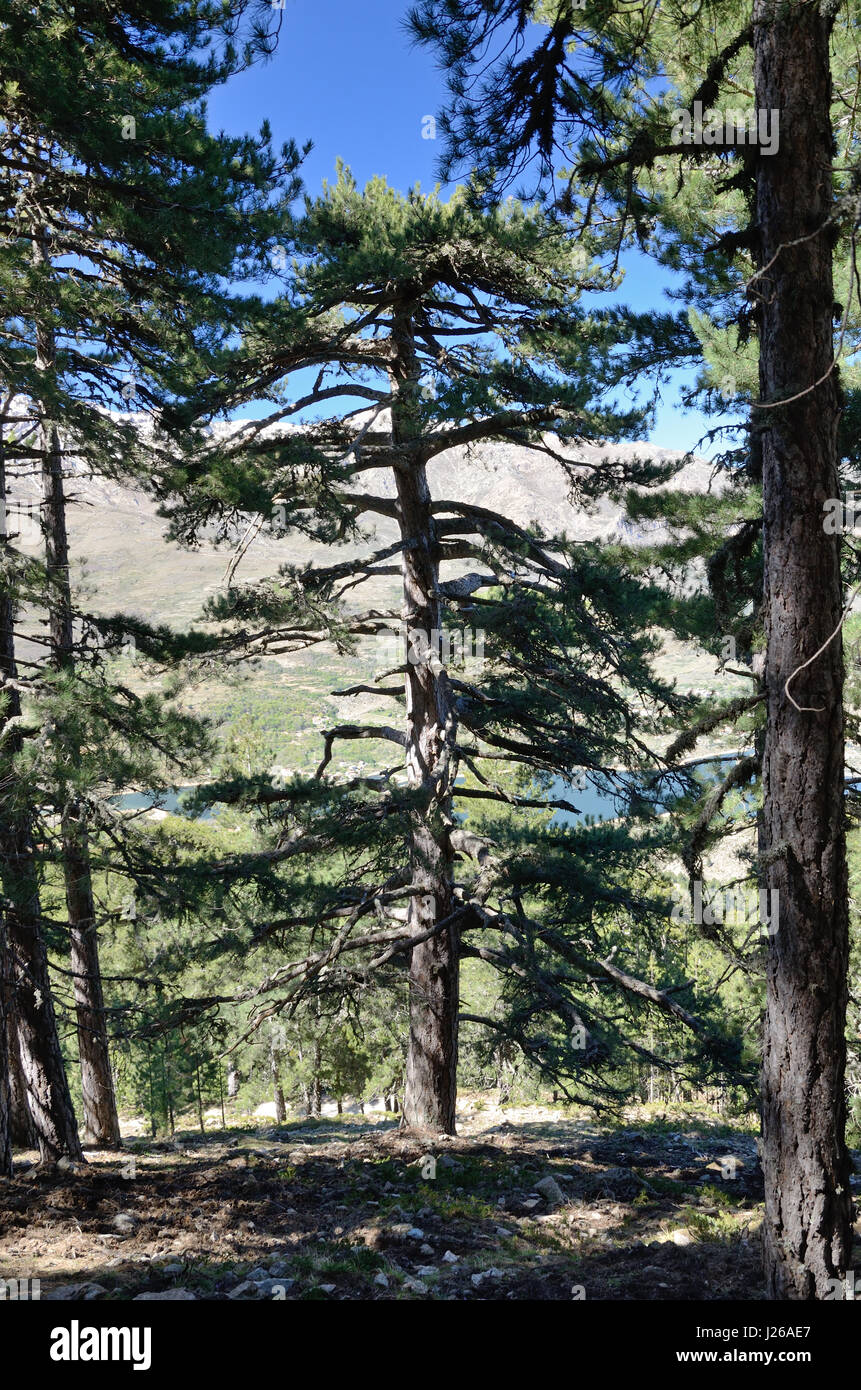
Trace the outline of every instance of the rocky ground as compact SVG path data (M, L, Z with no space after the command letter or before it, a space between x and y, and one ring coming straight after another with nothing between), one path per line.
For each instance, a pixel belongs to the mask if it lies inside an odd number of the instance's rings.
M761 1297L758 1230L761 1214L761 1178L752 1128L685 1116L629 1116L620 1126L605 1126L547 1108L465 1115L458 1138L428 1144L398 1130L396 1120L349 1117L177 1136L174 1141L129 1140L123 1154L92 1152L80 1170L44 1168L20 1157L13 1180L0 1181L0 1278L39 1279L42 1299L565 1299L705 1300Z

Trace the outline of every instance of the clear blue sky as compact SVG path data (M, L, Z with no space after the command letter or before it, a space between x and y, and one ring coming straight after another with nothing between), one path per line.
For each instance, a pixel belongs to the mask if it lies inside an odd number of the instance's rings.
M436 184L435 164L440 152L439 140L423 138L424 117L435 115L445 100L444 76L436 68L431 50L412 48L402 27L407 0L286 0L278 49L271 61L235 78L211 96L208 104L210 125L234 133L257 130L264 119L269 119L276 145L292 138L300 145L310 138L315 145L302 170L307 191L315 195L324 179L332 179L339 155L350 165L360 186L379 173L401 191L418 182L427 190ZM668 387L651 441L657 445L681 449L693 446L707 426L701 414L679 409L677 388ZM671 280L654 262L638 256L626 262L626 278L619 299L639 309L670 305L661 291Z

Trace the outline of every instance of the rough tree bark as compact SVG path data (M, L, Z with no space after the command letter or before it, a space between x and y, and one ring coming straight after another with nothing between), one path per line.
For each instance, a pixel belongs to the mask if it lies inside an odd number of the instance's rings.
M842 644L838 637L789 687L799 711L785 694L785 682L834 632L841 614L840 538L824 533L823 503L839 496L837 438L840 398L833 362L832 212L829 46L829 22L817 7L794 0L754 0L756 106L781 112L779 152L760 158L756 185L760 275L752 287L760 323L760 399L771 404L798 395L790 405L754 412L763 445L767 722L764 750L762 835L768 886L779 893L778 927L769 944L762 1094L762 1154L766 1207L764 1250L768 1295L773 1298L820 1299L849 1264L851 1226L844 1087L848 946L848 917L843 795Z
M30 1115L37 1131L41 1158L50 1162L64 1156L80 1160L82 1153L57 1030L42 925L38 880L29 825L8 788L0 793L0 883L5 901L11 1008L16 1020L21 1063ZM14 601L10 589L0 591L0 695L2 699L2 746L7 768L21 747L21 712L14 638ZM0 512L0 550L8 544L4 507ZM0 498L6 500L5 466L0 446Z
M456 725L447 673L433 659L417 660L432 634L442 629L438 554L425 465L419 453L409 450L418 433L419 370L414 347L412 315L407 304L393 314L392 440L396 456L394 469L400 534L411 543L403 549L403 623L406 629L406 764L409 786L421 793L421 806L413 812L410 851L412 880L421 890L410 902L408 919L411 935L423 934L454 912L453 857L449 842L452 774L451 755ZM454 922L411 949L409 976L410 1026L403 1111L405 1122L413 1127L455 1134L459 991L459 933Z
M12 1177L12 1125L10 1080L7 1013L7 1003L8 991L7 986L8 972L5 919L0 912L0 1177Z
M110 1062L86 824L80 807L72 798L64 809L60 826L66 902L70 934L70 960L75 1001L85 1141L111 1148L121 1148L121 1134ZM46 561L49 583L49 625L52 659L58 670L74 662L72 609L61 440L56 425L46 420L42 428L42 468L46 545ZM55 362L55 345L51 332L37 331L37 368L50 372ZM37 259L47 260L44 244L38 242Z
M86 830L77 806L66 809L62 824L66 897L70 928L70 963L73 976L85 1138L88 1142L115 1149L122 1145L109 1053Z
M14 996L10 987L7 993L7 1012L6 1023L11 1140L13 1148L30 1149L38 1148L38 1135L29 1109L24 1071L22 1066L17 1023L14 1008Z
M0 857L3 865L5 893L10 904L6 915L20 1050L29 1110L37 1131L41 1158L48 1162L63 1157L82 1159L82 1152L60 1046L53 1003L33 859L32 844L27 826L6 823L0 829Z

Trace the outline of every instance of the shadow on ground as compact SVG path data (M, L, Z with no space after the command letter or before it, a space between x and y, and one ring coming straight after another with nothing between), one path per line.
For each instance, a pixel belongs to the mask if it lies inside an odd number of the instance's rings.
M76 1173L17 1163L15 1177L0 1182L0 1278L40 1280L42 1298L130 1299L143 1294L195 1299L524 1299L705 1300L761 1297L759 1230L762 1190L753 1134L721 1123L656 1121L615 1129L566 1117L514 1125L503 1120L467 1137L429 1141L386 1122L359 1116L176 1136L173 1141L132 1140L120 1155L96 1151Z

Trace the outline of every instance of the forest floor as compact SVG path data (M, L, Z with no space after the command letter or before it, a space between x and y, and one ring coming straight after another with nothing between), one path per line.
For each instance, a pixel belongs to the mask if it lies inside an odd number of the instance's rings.
M762 1187L753 1127L712 1117L630 1111L617 1125L536 1106L464 1113L457 1138L428 1142L398 1129L396 1119L348 1116L177 1134L173 1140L128 1139L123 1153L92 1151L77 1172L40 1166L18 1155L13 1180L0 1180L0 1278L39 1279L41 1299L518 1299L711 1300L761 1297L759 1235Z

